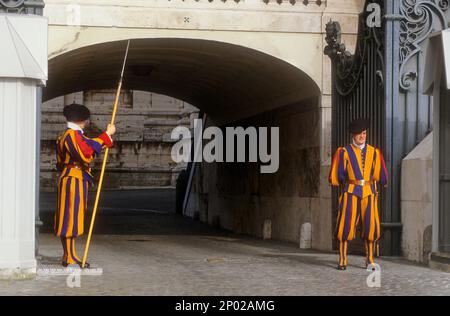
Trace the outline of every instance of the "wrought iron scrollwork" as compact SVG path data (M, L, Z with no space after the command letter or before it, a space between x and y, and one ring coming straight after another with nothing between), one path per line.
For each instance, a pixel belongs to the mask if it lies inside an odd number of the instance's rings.
M399 42L400 48L400 72L399 83L401 88L405 91L411 89L411 84L417 77L416 71L409 71L407 66L409 61L420 52L422 51L421 45L429 36L433 31L438 31L437 27L444 29L446 28L446 19L445 12L450 8L450 0L402 0L400 7L400 13L403 18L400 23L400 38Z
M42 15L45 4L44 4L43 0L0 0L0 12L8 13L25 14L35 14Z
M0 4L7 8L15 8L21 6L24 2L26 0L0 0Z
M368 16L367 7L370 3L380 3L383 1L367 1L365 7L364 11L359 18L359 28L356 48L354 54L346 50L346 46L341 42L341 29L339 23L331 21L326 24L326 39L327 45L324 50L324 53L329 56L335 66L335 86L338 93L343 96L349 95L357 86L367 58L367 47L369 43L376 46L376 54L382 65L384 60L383 49L383 27L371 27L367 26L366 21ZM377 76L379 83L383 83L383 68L377 70Z
M314 4L318 6L320 6L323 4L327 5L327 0L261 0L266 4L267 4L271 2L275 2L281 5L281 4L289 2L291 5L302 4L307 6L308 5Z

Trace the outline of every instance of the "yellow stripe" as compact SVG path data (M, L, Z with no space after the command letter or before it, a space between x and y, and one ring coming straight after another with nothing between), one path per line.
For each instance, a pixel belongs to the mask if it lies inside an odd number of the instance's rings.
M78 219L78 235L82 235L84 232L84 217L85 209L84 190L83 181L79 179L78 181L79 191L79 200Z
M60 199L61 191L60 193L61 180L58 180L57 191L57 209L54 215L54 222L53 229L54 227L54 231L58 236L59 222L59 215L60 203Z
M355 222L357 210L357 198L356 196L352 196L352 208L350 226L349 235L348 239L350 240L354 237L355 233Z
M64 146L65 141L64 143L63 139L64 141L67 134L67 130L58 140L58 142L59 148L62 153Z
M376 158L374 170L374 181L379 181L380 179L381 165L381 161L380 152L377 148L376 150Z
M352 193L354 192L355 185L351 184L350 185L349 183L347 192Z
M79 169L74 168L70 168L70 170L68 174L66 175L69 177L73 177L79 179L83 179L83 171Z
M68 254L67 263L72 264L76 262L73 259L73 255L71 251L71 238L66 238L66 245Z
M66 190L67 182L68 178L63 178L61 182L61 197L59 203L59 210L58 208L59 216L58 235L60 235L62 231L63 221L64 220L65 206Z
M72 141L76 149L76 150L84 162L89 162L93 159L90 159L86 158L79 146L76 140L75 132L74 131L70 133L72 134L71 135Z
M375 224L377 228L377 232L378 232L377 236L374 237L374 241L378 240L380 238L381 234L380 228L381 230L380 223L378 205L378 201L377 196L373 195L372 197L373 201L375 215Z
M345 223L346 211L346 209L348 201L348 194L344 194L344 201L342 205L341 214L342 214L341 217L339 225L338 238L338 239L342 241L343 235L343 231Z
M358 213L357 216L355 223L355 227L354 231L353 240L356 236L356 232L358 225L360 225L361 214L362 213ZM361 212L361 208L362 209L361 207L360 212Z
M103 149L104 145L105 147L104 142L101 138L96 137L96 138L89 139L92 140L98 143L102 146Z
M75 202L74 204L75 198L75 179L72 179L69 190L70 190L69 211L68 209L69 215L69 217L67 231L67 235L65 236L72 236L73 231L74 217L74 212Z
M71 130L69 130L68 134L69 132L68 138L69 136L72 141L72 145L73 144L75 149L79 155L82 160L82 162L89 163L93 160L93 156L89 157L91 158L86 158L82 152L76 140L75 131ZM70 156L70 148L67 142L64 142L67 150L68 151L67 156Z
M344 266L348 265L347 264L347 244L349 243L345 242L344 243Z
M372 241L374 240L375 224L375 220L374 207L373 203L371 203L370 216L370 229L368 237L369 240ZM373 196L372 194L371 198Z
M81 261L81 259L77 256L76 252L75 243L75 238L71 238L72 248L73 246L73 253L72 251L73 258L77 260L77 261Z
M364 172L364 179L368 181L370 180L370 175L373 163L374 154L375 150L373 146L367 145L366 154L366 158Z
M373 263L373 242L369 242L368 246L369 248L369 263Z
M366 206L365 208L363 203L362 202L361 211L361 236L365 236L365 220L366 210Z

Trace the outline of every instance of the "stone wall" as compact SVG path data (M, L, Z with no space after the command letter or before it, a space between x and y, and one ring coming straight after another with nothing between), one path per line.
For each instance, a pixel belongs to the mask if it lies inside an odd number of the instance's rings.
M402 234L402 250L403 256L410 260L427 264L431 250L432 226L432 163L433 133L430 133L427 137L412 150L404 159L402 163L401 194L401 217L403 225Z
M180 170L187 165L174 163L171 158L171 150L173 142L169 137L174 127L180 125L189 127L191 120L197 113L196 108L182 101L162 95L145 92L124 90L121 95L119 108L116 118L117 133L114 138L116 144L110 151L104 185L105 188L133 188L169 186L175 186L176 179ZM84 104L90 108L92 114L90 127L86 131L87 137L95 137L103 131L111 118L112 107L114 103L115 91L109 90L97 90L63 96L44 103L42 111L41 166L41 191L55 191L56 169L55 140L60 132L65 130L66 124L62 111L64 104L69 104L75 101ZM101 169L101 159L96 159L94 167L97 171Z
M272 174L261 174L258 163L197 163L192 191L189 202L187 214L204 222L243 234L298 243L300 234L300 228L303 223L312 223L312 246L317 249L331 249L331 211L328 199L322 197L329 189L325 187L324 192L320 192L323 182L323 173L329 171L321 165L321 143L322 121L319 100L314 99L297 105L284 107L229 126L278 126L280 130L280 159L279 170ZM264 222L271 223L269 236L263 236Z

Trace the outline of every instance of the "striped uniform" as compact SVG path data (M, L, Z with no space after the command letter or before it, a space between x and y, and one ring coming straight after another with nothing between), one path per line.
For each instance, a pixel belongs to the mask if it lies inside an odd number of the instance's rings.
M365 246L368 263L373 263L374 245L376 241L380 238L380 224L377 194L378 196L377 184L386 185L388 180L388 175L384 159L380 150L367 144L362 150L352 144L345 147L338 148L333 158L329 178L330 184L336 186L343 185L343 192L339 198L339 209L336 227L336 236L340 243L340 256L339 265L346 266L347 260L347 243L355 238L357 225L361 224L361 237L365 242ZM364 180L370 182L363 185L350 183L357 180Z
M75 251L74 238L81 236L84 232L84 215L87 204L88 188L89 183L92 182L93 178L89 164L96 156L100 154L103 148L112 146L112 140L105 132L97 138L90 139L84 136L82 131L69 128L58 138L56 145L57 157L57 168L60 173L58 183L57 207L54 219L54 231L55 235L61 237L64 250L64 256L63 261L67 263L78 263L79 259L76 255Z

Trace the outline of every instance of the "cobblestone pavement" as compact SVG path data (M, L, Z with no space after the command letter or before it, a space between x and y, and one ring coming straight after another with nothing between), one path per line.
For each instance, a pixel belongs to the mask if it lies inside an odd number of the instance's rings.
M364 259L359 256L349 256L350 265L347 271L335 271L337 255L333 253L324 253L300 250L293 244L255 239L226 233L212 229L198 222L172 214L152 214L147 216L154 227L160 227L151 234L123 235L98 234L94 236L89 258L93 266L103 268L103 275L82 276L80 282L81 287L67 287L66 276L40 276L32 280L10 281L0 281L0 295L31 295L225 295L450 295L450 274L411 264L399 259L385 258L379 260L381 268L381 287L377 288L368 287L366 281L369 274L363 267ZM41 257L40 266L58 267L61 249L58 239L50 234L42 234L40 252ZM112 223L116 225L123 220L116 216ZM78 252L82 254L80 245Z

